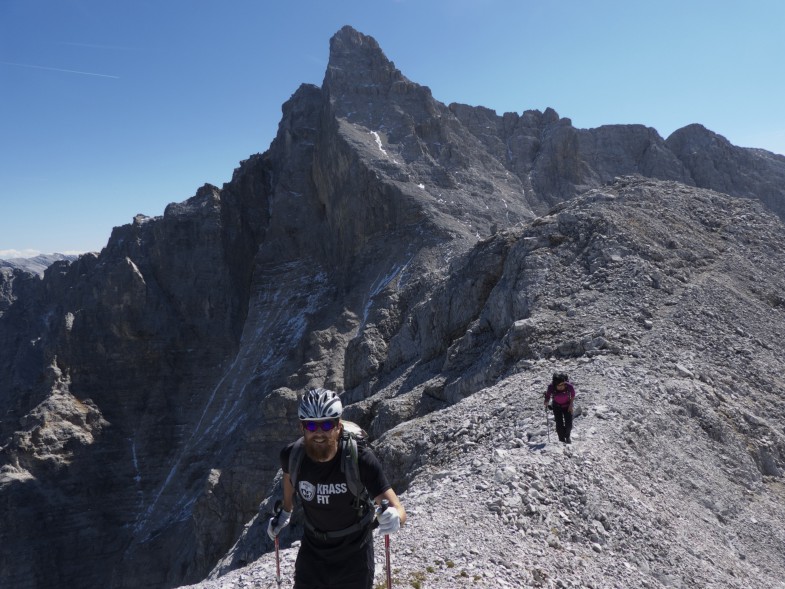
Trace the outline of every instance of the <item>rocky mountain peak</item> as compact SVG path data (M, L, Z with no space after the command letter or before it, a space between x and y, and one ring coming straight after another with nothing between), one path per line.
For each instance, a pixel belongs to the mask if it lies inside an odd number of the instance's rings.
M335 97L346 93L372 95L384 95L388 93L392 85L397 83L405 85L409 82L386 56L375 39L359 32L349 26L345 26L331 38L329 58L323 86Z
M684 151L685 148L694 149L700 149L713 148L728 149L732 148L731 143L724 137L708 129L704 125L697 123L693 123L676 130L668 137L667 142L675 151Z
M699 124L691 124L673 132L666 140L666 146L681 162L687 172L689 180L696 185L726 193L760 200L781 217L785 217L785 157L762 150L734 146L724 137Z

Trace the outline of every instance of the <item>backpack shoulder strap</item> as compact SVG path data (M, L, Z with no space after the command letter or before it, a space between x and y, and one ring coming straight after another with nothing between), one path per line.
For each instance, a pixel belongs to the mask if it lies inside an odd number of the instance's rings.
M358 447L356 439L351 435L344 435L341 442L342 452L341 470L346 477L350 492L357 497L361 496L365 488L361 481L359 469Z
M304 438L300 437L293 445L289 458L289 473L292 486L296 496L297 492L297 487L296 483L298 478L300 469L305 452L304 447Z
M362 482L360 475L359 458L359 445L357 439L354 435L348 433L343 435L341 443L341 450L342 454L341 467L342 471L345 475L350 492L354 495L353 505L357 513L358 519L362 519L369 512L373 512L373 499L367 489Z

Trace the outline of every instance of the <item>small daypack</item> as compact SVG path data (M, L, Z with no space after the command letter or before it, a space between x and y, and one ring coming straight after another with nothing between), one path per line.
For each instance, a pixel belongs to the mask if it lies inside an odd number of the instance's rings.
M339 451L341 455L341 471L345 474L348 488L355 498L354 505L361 523L367 518L368 513L373 514L372 501L367 490L363 484L360 477L358 456L360 448L367 446L368 442L368 434L356 423L349 421L342 421L343 431L339 443ZM289 456L289 475L295 494L299 494L297 483L299 472L305 452L304 445L304 438L300 437L295 443Z

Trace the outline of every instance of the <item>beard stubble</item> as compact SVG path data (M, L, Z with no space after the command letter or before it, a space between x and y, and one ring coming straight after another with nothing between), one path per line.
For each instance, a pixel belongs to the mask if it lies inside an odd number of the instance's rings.
M305 451L307 456L312 460L318 462L324 462L329 460L337 454L338 448L338 438L329 435L324 443L315 443L314 439L305 439Z

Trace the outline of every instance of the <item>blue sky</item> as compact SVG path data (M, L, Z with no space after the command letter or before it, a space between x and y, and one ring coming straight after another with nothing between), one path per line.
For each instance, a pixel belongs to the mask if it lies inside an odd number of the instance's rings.
M222 186L242 159L267 149L276 132L282 105L301 83L321 84L327 63L330 37L345 24L377 39L389 59L411 80L430 87L436 100L486 106L499 113L551 107L581 129L619 123L638 123L653 127L664 137L685 124L700 123L738 145L785 153L785 6L781 0L538 0L0 0L0 257L11 257L12 252L78 252L102 249L114 226L129 223L135 214L161 215L167 203L185 201L205 182Z

